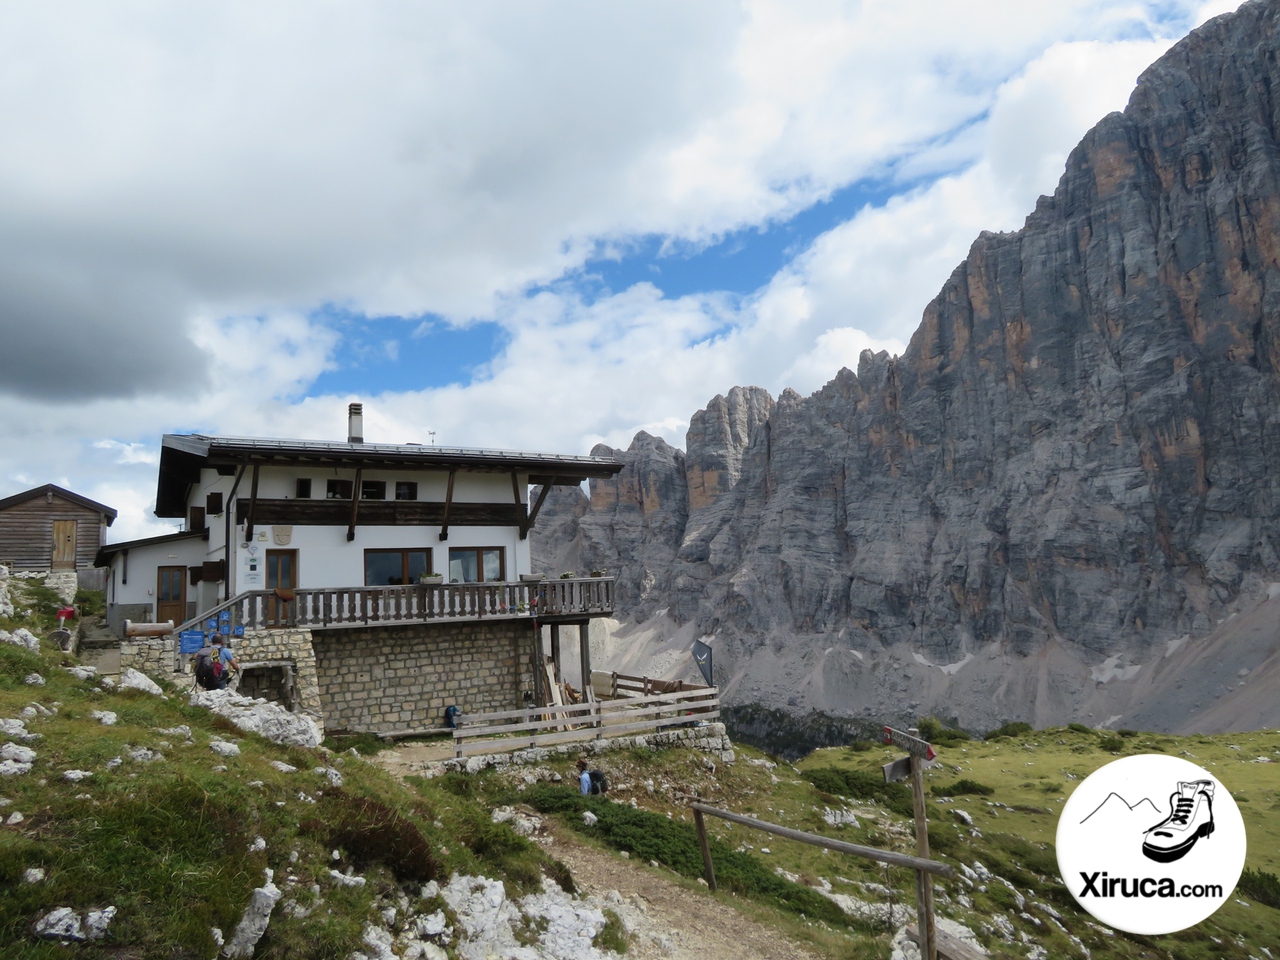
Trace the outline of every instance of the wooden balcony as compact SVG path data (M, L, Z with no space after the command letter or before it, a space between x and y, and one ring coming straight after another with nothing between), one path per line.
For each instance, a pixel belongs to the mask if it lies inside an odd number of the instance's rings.
M565 623L613 614L615 578L603 577L525 582L424 584L400 586L324 588L287 591L247 591L181 625L176 631L204 629L207 621L216 621L220 632L233 633L237 625L249 630L304 628L314 630L360 626L389 626L420 623L476 621L482 619L536 619L541 623Z

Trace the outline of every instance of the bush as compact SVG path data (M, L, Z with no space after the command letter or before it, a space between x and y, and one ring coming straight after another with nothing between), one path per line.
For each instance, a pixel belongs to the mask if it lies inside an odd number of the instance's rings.
M1124 749L1124 741L1118 737L1113 736L1104 738L1099 741L1099 748L1107 752L1118 752Z
M941 797L950 797L962 795L974 795L985 796L994 794L994 788L970 779L963 778L950 785L935 785L930 788L932 794Z
M439 877L440 871L429 841L411 820L377 800L350 795L336 788L326 792L318 811L320 818L308 820L301 825L305 832L325 837L326 845L343 849L355 866L363 870L374 864L383 864L401 881L425 882Z
M1014 737L1025 736L1033 733L1033 728L1029 723L1023 722L1012 722L1004 724L1000 727L988 732L983 739L989 740L1001 737Z
M1083 734L1094 734L1096 731L1092 728L1077 722L1068 723L1067 729L1070 731Z
M948 728L936 718L931 717L922 719L918 722L919 736L923 739L933 744L947 746L959 742L967 741L971 739L970 735L962 730Z
M849 798L868 800L880 803L897 813L910 817L915 816L910 789L901 783L889 784L885 783L882 776L854 770L844 770L833 767L825 767L803 771L803 775L820 791Z
M1265 871L1246 868L1242 873L1238 885L1238 890L1256 902L1275 908L1280 910L1280 878L1275 874Z

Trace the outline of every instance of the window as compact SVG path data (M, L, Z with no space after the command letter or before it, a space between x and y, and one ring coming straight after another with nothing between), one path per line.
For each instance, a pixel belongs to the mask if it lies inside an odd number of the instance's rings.
M350 500L353 496L353 480L332 479L326 480L326 499L341 499Z
M417 494L418 483L413 481L398 481L395 485L395 500L415 501L418 499Z
M365 585L372 586L413 584L417 582L420 575L432 573L431 552L429 548L411 548L402 550L366 550L364 555L365 577Z
M386 500L386 481L378 480L364 480L361 484L361 500Z
M449 548L449 582L499 582L505 580L505 560L503 548Z
M312 482L310 478L296 478L296 498L301 499L309 499L312 495Z

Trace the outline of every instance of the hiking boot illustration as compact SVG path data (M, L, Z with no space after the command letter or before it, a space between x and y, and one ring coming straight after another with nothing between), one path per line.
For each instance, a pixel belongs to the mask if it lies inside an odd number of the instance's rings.
M1171 813L1166 819L1145 831L1142 851L1147 858L1164 863L1175 861L1186 855L1200 837L1208 837L1214 830L1212 803L1214 785L1212 781L1203 780L1191 782L1179 782L1177 791L1170 796Z

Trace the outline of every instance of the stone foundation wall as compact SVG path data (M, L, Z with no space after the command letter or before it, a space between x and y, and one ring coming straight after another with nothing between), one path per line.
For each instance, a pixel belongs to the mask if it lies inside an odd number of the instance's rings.
M237 660L242 663L254 661L292 661L294 665L299 711L310 715L325 727L325 716L318 682L316 657L313 650L314 638L309 629L259 631L247 633L242 637L233 638L232 650Z
M533 692L533 664L534 634L529 621L474 622L318 631L313 638L320 695L327 729L380 732L442 725L445 706L456 705L465 713L522 708L524 691Z
M120 658L121 670L132 668L149 675L166 679L174 679L174 642L172 638L150 638L140 637L123 640L120 645Z

